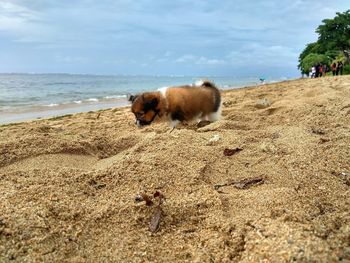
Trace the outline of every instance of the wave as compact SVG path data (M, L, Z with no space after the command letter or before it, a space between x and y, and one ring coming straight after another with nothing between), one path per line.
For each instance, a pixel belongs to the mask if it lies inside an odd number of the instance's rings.
M127 95L109 95L111 96L106 96L103 98L108 99L118 99L127 98Z
M127 96L125 95L115 95L111 96L106 96L103 98L96 98L80 99L68 101L58 102L53 102L46 104L28 104L24 106L28 107L54 107L67 106L71 105L74 106L95 103L105 103L122 100L127 98ZM3 110L13 109L17 107L17 105L12 105L14 106L4 106L6 107L1 106L0 108Z
M70 101L58 102L53 102L48 104L40 105L35 105L37 106L54 107L62 105L76 104L93 103L101 102L115 99L120 98L126 98L126 96L107 96L102 100L101 100L98 98L79 99ZM35 106L34 103L32 106ZM30 106L31 105L28 105L26 106Z
M97 102L100 100L96 98L90 98L85 101L93 102Z
M59 106L59 104L55 103L49 103L51 104L44 105L42 106L48 107L52 107Z
M50 82L45 84L45 85L49 86L64 85L76 85L80 83L74 82Z

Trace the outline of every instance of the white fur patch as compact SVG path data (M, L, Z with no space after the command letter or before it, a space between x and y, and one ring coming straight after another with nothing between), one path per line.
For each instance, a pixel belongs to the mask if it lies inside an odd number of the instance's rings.
M163 88L159 88L158 90L162 95L165 99L166 97L166 92L169 87L161 87Z
M195 82L195 86L202 86L204 82L203 80L199 80Z

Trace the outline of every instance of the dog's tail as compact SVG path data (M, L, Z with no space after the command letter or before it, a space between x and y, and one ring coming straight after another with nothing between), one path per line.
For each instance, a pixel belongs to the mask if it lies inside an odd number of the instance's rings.
M207 88L212 90L214 95L214 112L217 112L219 109L221 105L221 95L219 90L215 85L215 84L207 80L204 80L197 84L201 84L199 86Z

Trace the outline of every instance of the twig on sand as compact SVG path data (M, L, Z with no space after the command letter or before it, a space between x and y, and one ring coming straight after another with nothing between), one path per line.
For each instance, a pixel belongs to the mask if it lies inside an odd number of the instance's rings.
M222 184L218 184L214 185L214 189L217 190L218 190L222 187L229 186L233 185L235 188L240 189L246 189L254 185L261 184L264 182L264 178L262 177L258 177L254 178L245 179L238 181L234 181Z

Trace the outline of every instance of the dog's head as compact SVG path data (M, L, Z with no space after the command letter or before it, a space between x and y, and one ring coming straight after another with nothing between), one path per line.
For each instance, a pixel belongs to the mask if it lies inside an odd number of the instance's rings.
M137 126L142 126L151 124L159 113L160 109L158 108L159 102L159 97L156 93L148 92L149 93L144 93L140 95L137 95L133 96L133 95L129 96L129 101L133 103L132 104L131 109L135 116Z

